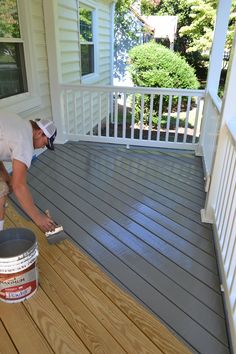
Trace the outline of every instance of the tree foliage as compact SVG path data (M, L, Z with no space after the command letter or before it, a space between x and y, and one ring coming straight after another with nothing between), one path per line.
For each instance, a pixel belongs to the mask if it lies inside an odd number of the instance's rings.
M86 9L82 8L81 7L79 11L80 21L80 38L81 40L87 42L85 41L91 42L92 40L92 12Z
M177 15L178 17L177 41L176 49L182 53L205 52L209 52L211 47L218 3L218 0L181 0L177 1L171 0L162 0L158 6L150 5L148 0L142 0L142 12L148 15ZM236 17L236 0L232 0L232 5L226 44L226 47L231 47Z
M191 39L191 41L188 48L188 52L194 52L198 51L205 52L209 52L211 47L212 42L218 2L217 0L188 0L188 2L191 7L191 12L190 16L192 20L189 26L183 26L180 30L180 36L188 35ZM236 1L233 0L231 8L231 12L230 17L227 35L226 48L231 48L236 16L235 12L236 10Z
M115 36L119 35L123 36L122 35L131 37L131 39L135 39L136 38L136 34L131 25L130 18L130 13L131 13L130 9L133 4L136 0L119 0L116 2L115 11Z
M20 36L20 32L18 19L18 15L17 4L16 0L0 0L0 37L7 38L19 38Z
M177 15L178 17L177 37L175 41L175 50L184 55L188 62L197 69L206 67L209 59L209 55L212 44L218 0L181 0L177 1L171 0L162 0L158 6L150 5L148 0L142 0L142 10L144 14L151 15ZM232 4L228 30L225 48L229 49L231 48L235 24L236 14L236 0L232 0Z
M163 46L157 44L153 41L145 44L134 47L129 53L131 60L130 68L129 69L134 83L139 86L154 87L179 88L186 88L195 89L199 87L199 85L193 69L187 64L186 60L177 53L175 53Z
M138 86L149 87L181 88L186 89L186 88L197 89L199 85L193 69L187 63L185 59L178 54L163 46L152 41L148 43L134 47L129 53L131 61L129 68L134 84ZM143 122L148 124L150 105L150 95L144 95L144 113ZM153 103L153 120L157 125L158 119L159 100L161 96L155 95ZM139 120L141 108L141 97L137 95L135 102L136 121L138 122ZM162 100L162 106L163 112L167 112L169 103L169 95L163 95ZM172 108L176 109L178 98L178 96L172 96ZM186 105L186 99L184 96L182 100L182 106Z

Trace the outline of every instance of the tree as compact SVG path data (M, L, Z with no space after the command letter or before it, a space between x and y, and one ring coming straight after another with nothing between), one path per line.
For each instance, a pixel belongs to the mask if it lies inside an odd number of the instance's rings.
M186 61L183 57L167 48L152 41L151 42L140 45L133 48L129 51L129 56L131 60L129 68L134 83L139 86L152 87L180 88L185 89L187 88L192 89L197 89L199 85L193 69Z
M205 80L206 78L209 59L209 54L212 43L215 20L218 0L181 0L177 1L173 0L162 0L158 6L150 5L149 0L142 0L142 11L148 15L178 15L178 20L177 37L175 43L175 50L185 57L189 64L192 65L195 69L199 78ZM226 43L225 47L229 50L231 47L235 24L236 0L233 0Z
M20 34L18 18L17 5L16 0L0 0L0 37L11 38L19 38Z
M195 52L200 51L204 53L208 54L211 47L213 36L214 25L216 16L217 4L217 0L209 0L205 1L199 0L188 0L188 2L191 7L191 15L190 13L191 22L188 26L184 26L180 29L179 33L181 37L186 36L186 35L190 38L189 45L186 52Z

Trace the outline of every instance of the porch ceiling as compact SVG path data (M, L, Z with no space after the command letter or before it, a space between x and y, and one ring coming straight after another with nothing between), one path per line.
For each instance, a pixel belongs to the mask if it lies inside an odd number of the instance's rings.
M205 354L229 353L223 307L211 227L200 222L200 210L204 204L203 175L200 158L195 157L192 152L159 149L133 148L127 151L125 147L88 143L69 143L58 146L54 153L47 151L36 160L29 172L29 183L35 200L41 210L48 208L55 219L64 226L69 238L94 259L111 278L115 282L145 306L148 311L154 314L194 351ZM71 251L71 246L67 242L55 247L55 252L45 251L48 257L54 258L52 272L56 271L60 275L60 269L55 269L58 260L66 275L67 268L60 259L64 251L74 263L78 262L73 252L78 252L78 260L81 251ZM114 336L119 344L119 332ZM48 275L45 267L42 274Z

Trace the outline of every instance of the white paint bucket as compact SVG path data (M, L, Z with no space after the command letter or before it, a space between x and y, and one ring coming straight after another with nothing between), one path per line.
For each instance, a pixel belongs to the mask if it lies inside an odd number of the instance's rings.
M12 303L20 302L32 296L36 292L38 285L38 272L37 265L38 249L36 237L31 230L23 228L11 228L0 232L0 300L5 302Z

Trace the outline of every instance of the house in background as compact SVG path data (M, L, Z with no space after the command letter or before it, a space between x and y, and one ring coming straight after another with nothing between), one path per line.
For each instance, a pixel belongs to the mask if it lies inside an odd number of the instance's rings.
M221 290L224 294L226 313L231 335L232 347L236 351L236 184L236 110L235 106L236 44L234 40L229 62L227 83L223 102L217 95L231 4L229 0L219 0L209 72L206 90L180 90L162 88L118 87L112 86L113 35L114 3L106 0L79 2L72 0L18 0L19 17L15 17L16 24L20 25L18 32L13 35L1 33L0 48L1 91L0 108L18 113L24 118L48 117L54 120L58 128L58 137L57 142L62 144L68 140L118 144L124 144L129 148L133 145L145 147L189 150L202 157L205 175L206 203L201 212L202 221L213 225L221 279ZM134 103L140 101L138 135L135 135L137 115ZM209 335L208 321L201 332L211 337L211 341L218 341L217 335ZM219 342L218 352L229 353L228 346ZM161 118L164 114L166 118L166 125L162 128L156 118ZM118 109L118 96L123 94L122 113ZM194 117L190 117L192 99L196 102ZM203 116L199 115L200 100L204 100ZM200 335L196 340L197 345L204 347ZM170 126L173 115L176 119L176 127ZM128 111L127 100L131 97L132 104ZM186 333L195 336L191 328L187 328ZM179 126L180 119L184 119L184 127ZM127 134L127 125L130 129L130 135ZM111 175L114 167L110 164ZM141 288L140 292L145 293L145 288ZM83 19L80 23L80 11ZM192 127L188 127L190 118ZM93 168L93 161L88 169ZM164 100L167 105L164 111ZM182 330L182 322L178 330ZM204 349L197 351L204 353ZM193 289L187 289L187 293Z
M169 48L174 51L174 41L176 36L177 28L178 17L176 16L142 16L143 20L147 24L152 28L153 28L153 38L158 42L159 39L168 39L169 41Z
M133 47L142 44L154 39L157 43L161 40L167 40L170 49L174 51L174 41L176 36L178 16L147 16L141 15L141 5L140 1L136 1L124 15L126 22L129 23L129 30L125 30L121 27L118 26L114 39L114 56L113 85L119 85L134 86L128 70L128 53Z
M137 7L133 8L124 15L125 20L129 23L129 29L128 33L122 27L116 26L118 27L114 35L114 57L113 80L113 85L125 85L132 86L133 84L130 76L127 70L128 62L128 54L129 50L138 45L144 43L143 23L140 17L140 6L135 6ZM147 32L153 32L153 29L146 25Z

